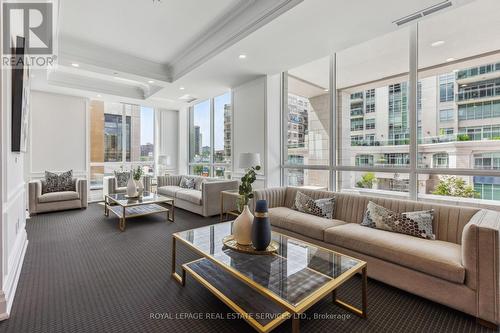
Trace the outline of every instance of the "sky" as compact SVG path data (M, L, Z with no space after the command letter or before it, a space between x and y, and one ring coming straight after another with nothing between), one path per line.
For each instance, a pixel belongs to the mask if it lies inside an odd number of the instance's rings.
M154 112L153 108L141 106L141 132L140 130L141 136L141 145L148 143L154 143Z
M219 150L224 148L224 104L231 104L231 95L229 92L214 99L214 112L215 122L214 135L215 149ZM210 100L207 100L194 105L194 116L193 118L195 126L199 126L202 134L202 146L210 146Z

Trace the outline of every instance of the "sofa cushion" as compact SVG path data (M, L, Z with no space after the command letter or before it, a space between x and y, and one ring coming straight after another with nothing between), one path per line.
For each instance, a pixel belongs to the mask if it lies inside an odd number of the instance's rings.
M75 184L73 180L73 170L68 171L60 174L53 173L45 170L44 186L42 186L42 194L55 192L68 191L75 191Z
M364 227L358 224L349 223L325 230L325 242L365 254L422 272L431 275L456 283L464 283L465 275L465 269L462 265L461 260L461 246L457 244L449 242L434 240L428 240L407 235L369 228Z
M157 192L162 195L168 196L174 198L175 198L175 193L183 189L179 186L160 186L162 187L158 187Z
M72 191L62 191L60 192L52 192L44 194L38 197L39 204L40 203L45 203L62 201L75 200L79 200L80 198L78 192Z
M324 231L329 228L344 224L345 222L342 221L324 218L293 210L293 209L285 207L277 207L269 209L269 216L272 225L277 227L295 232L316 239L323 241L324 239Z
M177 199L178 199L190 202L198 205L202 205L202 192L197 190L191 189L181 189L175 193Z

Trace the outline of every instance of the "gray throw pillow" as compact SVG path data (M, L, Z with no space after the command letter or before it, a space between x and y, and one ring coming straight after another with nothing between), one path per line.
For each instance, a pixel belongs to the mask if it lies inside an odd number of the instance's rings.
M324 198L315 200L309 196L299 191L298 191L295 198L294 206L293 208L301 212L329 219L333 219L334 215L335 203L335 198Z
M195 185L194 189L201 191L202 189L202 184L206 182L208 182L206 181L208 180L203 177L198 177L193 181L195 181Z
M433 222L433 210L398 213L397 213L382 206L378 205L371 201L369 201L361 225L367 227L380 229L409 235L427 239L435 239L432 222Z
M183 176L180 182L180 185L178 185L182 188L189 189L194 189L195 187L195 180L192 178Z
M75 185L73 181L73 177L72 170L59 174L53 173L54 172L45 171L45 183L42 187L42 194L47 193L66 191L75 191Z
M130 176L130 172L126 172L114 171L115 179L116 179L117 187L126 187Z

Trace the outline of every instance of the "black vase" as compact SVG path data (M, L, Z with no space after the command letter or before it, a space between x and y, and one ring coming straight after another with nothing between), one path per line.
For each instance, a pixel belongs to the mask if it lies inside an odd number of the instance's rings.
M256 206L254 214L254 218L252 226L252 243L254 248L259 251L266 250L271 241L271 227L268 212L267 200L259 200L256 202Z

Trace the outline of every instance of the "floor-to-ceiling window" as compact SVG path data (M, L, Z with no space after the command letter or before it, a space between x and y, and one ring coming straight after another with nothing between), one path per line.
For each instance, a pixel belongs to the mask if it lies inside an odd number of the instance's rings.
M494 20L489 7L492 1L474 3L438 14L404 26L391 33L338 52L330 58L335 65L329 73L333 78L335 91L327 94L334 105L329 116L333 117L335 126L326 130L330 137L329 156L333 156L327 165L313 166L323 172L330 171L330 188L334 190L389 194L424 200L465 200L491 205L500 205L500 171L495 164L500 153L500 36L497 29L491 29ZM284 139L284 151L290 150L290 145L297 144L296 152L285 155L283 166L285 177L284 184L307 185L304 169L308 168L307 155L316 153L316 148L307 147L297 131L300 123L288 125L288 140ZM318 76L329 77L326 67L307 65L299 67L298 77L306 81ZM291 114L297 115L298 121L310 114L299 109L290 109L290 102L283 110L283 118L288 120ZM290 101L290 93L285 84L284 91Z
M219 96L197 103L190 108L189 151L189 169L191 174L206 176L223 177L229 176L229 172L231 168L232 124L231 93L229 92Z
M284 164L285 164L284 180L287 185L296 186L310 186L322 188L329 188L330 139L331 115L329 88L330 90L330 77L329 73L330 63L330 58L328 57L290 70L284 75L286 94L286 105L283 120L283 127L285 134ZM320 70L313 72L312 68Z
M91 200L98 200L102 199L103 177L113 175L114 170L129 170L140 166L146 174L153 174L154 170L154 109L137 105L118 103L110 103L96 100L90 102L90 190Z

